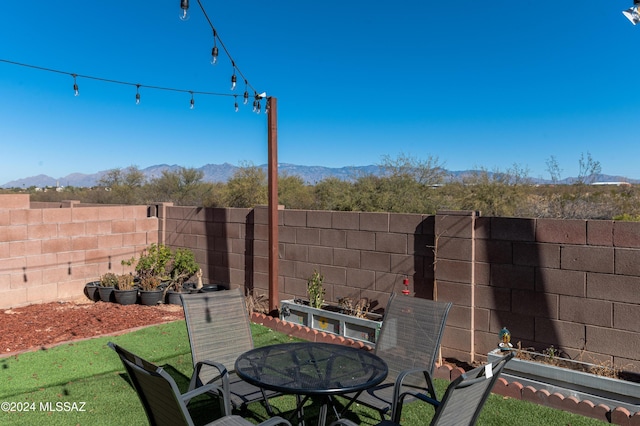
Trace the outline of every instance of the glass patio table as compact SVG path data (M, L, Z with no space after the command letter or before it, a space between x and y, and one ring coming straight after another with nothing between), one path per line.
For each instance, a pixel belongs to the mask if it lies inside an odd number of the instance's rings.
M327 411L330 405L338 419L339 415L331 396L356 392L359 393L382 382L388 374L388 367L384 360L370 352L352 347L327 343L304 342L300 343L288 343L256 348L245 353L238 357L235 366L236 375L253 385L287 394L297 395L296 413L300 422L304 421L303 406L310 397L322 401L318 422L319 426L326 424Z

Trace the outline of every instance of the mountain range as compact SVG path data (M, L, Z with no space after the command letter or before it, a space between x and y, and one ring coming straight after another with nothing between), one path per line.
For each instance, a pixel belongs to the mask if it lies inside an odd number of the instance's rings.
M332 177L344 180L354 180L361 176L370 174L379 175L382 170L379 165L354 166L335 168L320 166L308 166L280 163L278 167L279 173L291 176L299 176L308 184L315 184L327 178ZM66 176L56 178L45 175L40 175L18 179L0 185L3 188L16 188L69 186L78 187L92 187L97 185L99 181L109 170L105 170L91 174L73 173ZM227 182L240 167L225 163L223 164L208 164L196 169L203 171L203 181L208 182ZM182 166L161 164L148 167L140 170L148 179L160 177L163 171L177 172ZM626 182L634 184L639 184L640 180L616 176L600 174L589 180L596 182ZM447 172L454 181L475 172L472 170ZM576 181L576 178L569 177L562 180L558 184L570 184ZM551 181L542 179L530 179L535 183L551 183ZM267 164L256 166L267 171Z

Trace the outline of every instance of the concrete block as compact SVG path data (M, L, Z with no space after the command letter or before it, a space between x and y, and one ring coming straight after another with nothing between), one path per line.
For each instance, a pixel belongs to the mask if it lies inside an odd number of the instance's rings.
M613 226L614 246L619 247L640 248L640 222L614 222Z
M597 299L617 301L636 304L640 304L640 277L625 276L608 274L587 273L587 297Z
M506 265L491 265L491 279L490 284L493 286L516 289L533 290L535 286L534 283L534 271L533 267L526 266Z
M560 268L560 252L561 246L557 244L535 243L513 242L513 264L518 265L531 266L543 268Z
M371 232L355 231L348 231L346 235L346 247L350 249L373 250L375 246L375 233Z
M491 238L495 240L520 241L535 241L536 219L517 218L493 217L491 220Z
M328 211L307 211L307 226L314 228L331 228L332 217L332 213Z
M587 220L587 245L613 246L613 221L605 220Z
M471 276L472 262L467 262L454 260L438 259L437 261L436 278L439 282L441 280L445 281L467 283L471 283Z
M468 261L472 261L472 240L469 239L453 238L443 236L438 239L437 255L439 259L447 259ZM478 245L482 245L484 243L479 241Z
M507 241L487 240L476 240L475 251L475 258L477 261L495 264L504 263L509 264L513 263L513 252L512 243ZM464 253L465 258L470 258L470 254ZM465 245L470 249L471 248L470 244ZM438 253L440 256L440 248Z
M615 250L615 267L614 265L615 274L625 275L640 276L640 262L638 261L640 258L640 250L636 249L630 249L620 248Z
M560 296L559 311L559 319L565 321L609 327L613 327L613 303L609 301L581 298L583 297Z
M610 247L578 246L564 246L561 251L561 268L567 270L574 270L591 272L614 273L614 249Z
M379 213L361 212L360 217L359 229L363 231L376 231L389 232L389 221L390 213Z
M536 234L535 241L551 243L572 244L586 244L586 221L582 220L550 219L537 219L536 226Z
M346 231L342 230L325 229L321 229L319 234L320 240L320 245L329 247L334 248L346 248Z
M582 271L572 271L556 269L539 268L535 270L535 290L538 292L583 297L586 295L586 281L587 273Z
M358 212L332 212L332 229L353 230L359 230L360 219L359 217L360 213Z
M390 253L404 254L408 253L407 237L405 234L385 233L379 233L379 232L375 234L375 250L379 252Z
M376 271L380 271L389 272L391 263L390 260L390 256L388 253L384 253L373 251L361 251L361 267L366 270Z
M404 233L409 234L422 233L423 226L422 225L424 220L426 220L424 216L419 214L394 214L390 216L389 227L389 232L396 233ZM433 223L433 220L430 221Z

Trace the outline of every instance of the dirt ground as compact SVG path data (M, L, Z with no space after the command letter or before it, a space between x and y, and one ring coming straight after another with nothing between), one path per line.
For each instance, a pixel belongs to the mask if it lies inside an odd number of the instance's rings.
M130 305L124 306L116 303L102 302L93 302L85 299L71 302L56 302L33 305L0 311L0 357L12 353L49 347L58 343L120 332L133 328L161 323L184 318L182 307L177 305L160 305L156 306Z

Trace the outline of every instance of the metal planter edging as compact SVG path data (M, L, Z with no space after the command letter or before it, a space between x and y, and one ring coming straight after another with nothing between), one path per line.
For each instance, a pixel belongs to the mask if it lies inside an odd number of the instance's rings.
M595 404L605 404L612 408L623 407L632 412L640 412L640 383L612 378L538 362L513 358L504 368L502 376L508 381L516 381L525 386L532 386L537 389L545 389L552 393L557 392L567 397L572 396L580 400L588 400ZM501 349L496 349L488 353L488 361L493 362L502 357ZM574 361L574 363L597 368L598 366L591 364Z
M343 337L365 342L374 346L378 336L383 321L373 320L351 316L346 314L311 307L307 305L297 303L292 300L282 300L280 308L280 319L306 326L310 328L339 335Z

